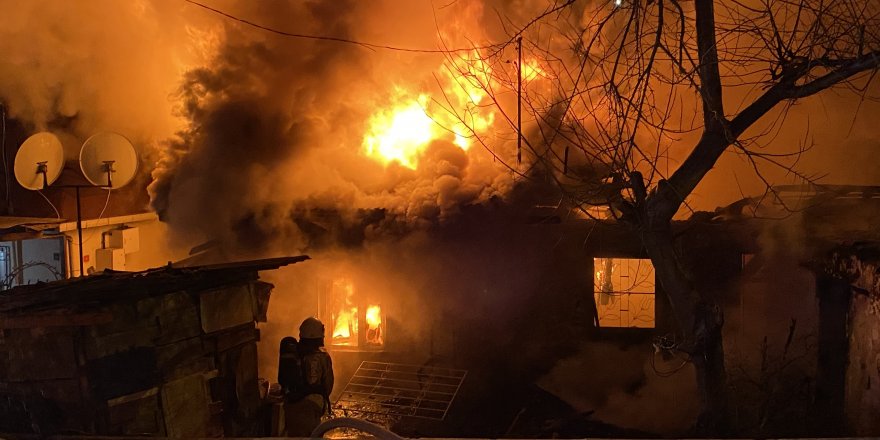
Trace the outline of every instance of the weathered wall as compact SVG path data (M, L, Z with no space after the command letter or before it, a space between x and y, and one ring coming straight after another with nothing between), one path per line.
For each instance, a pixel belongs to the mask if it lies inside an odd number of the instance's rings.
M357 288L382 298L382 307L388 314L388 351L381 354L332 351L338 394L361 360L441 365L470 371L449 415L447 425L456 425L474 436L503 435L517 415L535 402L528 393L533 384L563 400L574 414L593 413L589 421L657 433L680 433L690 426L696 413L693 371L679 359L667 359L655 354L650 341L655 332L647 329L608 329L597 334L591 327L593 315L590 308L594 256L639 257L639 246L607 231L587 225L537 224L493 218L470 225L436 231L436 236L411 238L346 252L312 253L310 262L270 273L266 278L277 286L271 301L268 322L262 325L260 376L275 382L280 337L295 334L299 322L317 309L317 280L343 276L352 279ZM718 283L719 266L729 265L727 259L719 259L707 269ZM515 428L526 425L524 414ZM657 314L669 312L658 304Z
M858 271L859 277L853 284L857 288L851 303L849 329L849 363L846 373L846 413L849 426L856 436L880 436L880 420L877 416L880 412L880 264L875 260L868 262L860 261L852 261Z
M257 342L260 336L254 322L263 318L260 296L267 292L268 284L253 281L175 291L175 280L154 276L151 283L120 284L117 288L126 292L104 288L102 298L91 292L97 303L87 303L98 312L84 315L80 328L63 323L56 317L74 314L75 306L55 311L6 316L0 329L0 422L0 432L35 432L46 434L69 431L103 435L149 435L179 438L263 435L262 404L257 375ZM129 297L124 301L106 298L118 293Z
M140 271L163 266L170 261L177 261L187 256L188 248L169 234L167 224L159 221L155 214L147 213L83 221L83 270L87 274L96 270L97 250L104 247L105 234L124 225L138 228L139 248L136 252L126 253L123 266L119 270L134 271ZM79 242L75 222L62 224L61 230L67 238L67 250L71 253L65 264L73 264L69 269L72 276L79 276Z

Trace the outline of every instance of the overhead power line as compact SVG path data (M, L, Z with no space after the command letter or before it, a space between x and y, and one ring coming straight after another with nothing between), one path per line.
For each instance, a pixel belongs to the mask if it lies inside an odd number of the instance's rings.
M482 46L476 46L468 48L438 49L427 49L407 48L369 43L355 40L337 37L293 33L276 29L241 18L199 2L194 0L183 0L187 2L228 18L255 28L285 37L325 41L358 45L373 50L379 49L404 52L423 53L446 53L465 52L497 47L497 44Z

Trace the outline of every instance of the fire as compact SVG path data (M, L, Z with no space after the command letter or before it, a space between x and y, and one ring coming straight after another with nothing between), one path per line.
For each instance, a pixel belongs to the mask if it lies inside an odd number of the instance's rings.
M381 312L381 308L377 305L369 306L366 312L366 320L369 329L373 329L378 327L382 324Z
M366 133L363 142L363 150L366 155L386 165L394 161L411 169L417 169L419 157L434 140L447 140L467 152L476 137L488 133L495 120L494 102L487 104L488 90L503 90L493 78L493 70L475 50L469 56L447 60L435 77L440 89L437 94L413 93L400 86L396 87L395 97L387 107L376 112L368 120ZM522 62L518 73L524 82L547 78L547 74L535 58Z
M525 82L533 80L539 77L546 78L546 74L540 66L537 60L530 60L523 63L521 67L520 73L523 81Z
M332 316L333 324L332 338L334 342L341 341L342 345L349 343L353 338L356 343L358 324L358 312L357 307L353 300L354 292L354 287L352 281L345 279L338 279L333 282L332 289L336 306Z
M379 305L370 305L366 311L366 318L365 318L367 325L366 340L367 344L379 345L383 345L383 331L381 309Z
M416 168L418 155L435 137L434 122L426 112L427 95L420 95L418 99L398 105L389 110L381 110L370 118L370 128L364 140L364 147L367 155L378 159L386 164L393 161L397 161L402 165L412 169Z
M487 96L485 89L488 84L490 68L475 55L473 59L459 60L446 64L440 74L436 76L442 88L438 97L423 93L417 95L397 86L394 101L386 108L378 111L369 118L363 142L363 150L366 155L385 164L396 162L411 169L417 169L419 157L434 140L445 140L453 143L466 152L471 145L474 134L485 132L494 122L494 111L480 104Z
M333 281L327 296L327 307L330 314L331 340L331 346L357 347L363 344L370 348L380 348L384 347L385 328L383 312L380 305L361 302L364 298L360 297L352 281L346 278L338 278Z
M334 330L332 336L334 339L339 338L350 338L357 327L357 308L352 308L347 310L340 310L336 316Z

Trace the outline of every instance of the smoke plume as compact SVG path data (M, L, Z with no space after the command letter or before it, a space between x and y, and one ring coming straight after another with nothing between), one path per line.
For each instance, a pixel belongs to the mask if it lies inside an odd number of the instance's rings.
M154 141L169 136L178 123L172 114L172 104L168 97L179 78L180 66L192 58L182 43L186 35L180 3L132 2L117 2L110 0L71 2L49 0L45 2L18 2L3 5L3 25L0 31L0 50L5 54L0 61L0 99L6 108L8 116L26 124L32 131L51 130L62 137L68 157L74 157L84 139L100 130L118 131L129 137L142 149Z
M167 142L156 168L150 192L155 210L180 233L192 240L220 239L236 248L258 248L264 253L314 248L318 235L331 234L337 242L346 242L340 229L361 229L357 234L370 235L382 230L409 229L443 222L467 204L480 203L508 191L513 179L490 156L460 149L449 139L435 139L420 157L416 170L392 162L385 165L362 154L364 133L371 116L401 94L414 97L429 90L445 58L436 54L401 55L391 51L377 53L359 45L327 40L284 38L232 22L224 24L214 56L204 66L187 71L176 98L187 127ZM270 7L243 2L229 7L230 12L271 27L350 41L369 41L381 24L393 19L401 19L398 40L402 46L432 48L438 44L431 33L417 32L428 16L406 20L409 7L354 2L274 4ZM480 9L458 7L465 20L479 15Z

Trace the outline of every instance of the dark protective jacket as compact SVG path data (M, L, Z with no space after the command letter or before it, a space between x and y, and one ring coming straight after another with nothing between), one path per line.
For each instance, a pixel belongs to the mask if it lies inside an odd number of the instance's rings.
M329 397L334 385L334 377L331 358L323 348L319 348L315 351L308 351L302 354L302 362L303 376L305 383L305 395L316 394L323 396L326 407L325 409L329 410Z

